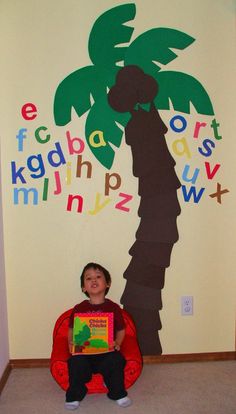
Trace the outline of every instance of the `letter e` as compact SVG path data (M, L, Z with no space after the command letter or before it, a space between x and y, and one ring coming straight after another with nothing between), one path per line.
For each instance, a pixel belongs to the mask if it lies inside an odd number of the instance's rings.
M26 120L32 120L36 118L37 116L37 110L36 106L32 103L25 103L21 109L21 111L22 117Z

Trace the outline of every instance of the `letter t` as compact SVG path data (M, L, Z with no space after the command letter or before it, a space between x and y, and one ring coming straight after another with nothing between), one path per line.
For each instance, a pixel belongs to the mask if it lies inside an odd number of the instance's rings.
M211 128L213 128L214 134L215 139L219 140L223 139L222 138L221 134L220 136L218 132L218 127L221 125L215 120L217 119L213 119L211 124Z

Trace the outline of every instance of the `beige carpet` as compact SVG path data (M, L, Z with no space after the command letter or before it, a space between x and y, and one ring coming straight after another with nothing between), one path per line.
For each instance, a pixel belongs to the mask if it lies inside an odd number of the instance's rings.
M92 394L86 396L78 410L74 413L93 414L118 414L125 410L126 414L236 414L236 361L221 361L219 362L204 362L169 364L159 364L145 365L142 374L135 384L129 390L129 395L133 401L133 406L126 408L120 408L103 394L96 395ZM14 369L11 373L7 383L0 397L0 414L63 414L71 412L64 409L64 391L59 388L47 368L32 368L30 369Z

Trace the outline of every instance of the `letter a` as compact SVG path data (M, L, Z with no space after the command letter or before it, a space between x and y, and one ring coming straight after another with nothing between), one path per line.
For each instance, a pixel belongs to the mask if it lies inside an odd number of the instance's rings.
M191 154L186 140L185 138L181 138L183 139L178 139L173 142L172 145L173 150L177 156L178 155L181 156L185 154L189 158L191 158Z
M96 130L91 133L89 137L89 142L92 147L97 148L102 146L106 146L107 145L104 139L104 136L102 131ZM95 137L97 136L98 138L98 142L95 142Z

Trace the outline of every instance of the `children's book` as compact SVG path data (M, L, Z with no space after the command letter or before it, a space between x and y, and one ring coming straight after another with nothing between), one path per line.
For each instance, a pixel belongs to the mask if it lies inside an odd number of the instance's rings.
M73 334L73 344L72 355L85 354L98 354L103 353L110 352L114 350L113 342L114 340L113 327L114 323L113 318L113 313L105 313L75 313L74 317Z

